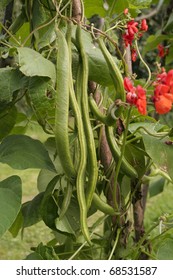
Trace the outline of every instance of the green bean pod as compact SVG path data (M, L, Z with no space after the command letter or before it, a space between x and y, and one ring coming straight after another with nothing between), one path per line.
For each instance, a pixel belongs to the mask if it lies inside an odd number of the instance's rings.
M78 136L80 155L78 166L78 170L77 174L76 183L77 196L79 205L80 213L80 218L81 230L87 242L91 245L91 243L89 231L87 223L87 208L85 196L85 189L86 173L87 157L86 140L84 130L80 108L80 105L78 104L74 90L73 84L72 71L70 67L70 101L74 114L78 132ZM71 42L70 38L71 32L71 26L68 26L68 36L67 40L69 49L69 60L71 66Z
M56 95L55 100L56 104L55 117L55 136L57 151L63 168L65 173L68 178L75 177L76 173L72 160L70 152L70 147L68 133L69 109L69 73L70 69L69 58L68 46L65 37L61 31L57 29L57 43L58 47L56 67L57 74L56 89Z
M124 85L123 78L121 73L112 56L106 47L102 38L99 38L98 40L99 46L106 61L109 69L110 74L112 78L114 85L116 89L116 94L117 94L116 98L119 99L120 99L125 102L126 98L124 87Z
M90 94L89 98L89 102L90 108L92 112L96 118L98 120L104 124L109 126L110 125L116 124L115 123L116 119L114 115L113 115L110 110L109 114L105 115L100 111L92 95ZM114 109L113 107L112 110Z
M120 215L120 213L115 211L113 208L114 207L112 207L101 199L96 193L94 193L93 198L93 204L95 205L97 209L106 214L111 216Z
M86 192L86 198L87 210L90 207L96 187L98 175L98 169L96 152L95 145L94 137L91 124L90 121L89 113L88 94L88 62L82 40L81 27L82 26L78 25L76 31L76 40L81 60L82 65L81 76L81 87L82 85L81 92L82 95L81 100L82 116L86 140L87 142L88 166L88 184Z
M105 128L107 140L113 157L117 163L121 155L121 151L115 139L115 137L113 131L113 127L110 127L106 126ZM131 164L127 161L125 157L123 155L121 166L121 171L123 171L125 175L126 175L132 178L137 178L138 176L137 172L136 171Z

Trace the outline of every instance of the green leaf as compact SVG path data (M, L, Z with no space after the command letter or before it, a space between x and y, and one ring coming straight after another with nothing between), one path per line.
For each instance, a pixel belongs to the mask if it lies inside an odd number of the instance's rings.
M37 252L33 252L31 253L27 256L26 256L25 260L44 260L42 256L38 253Z
M11 227L17 216L20 210L21 204L22 193L22 189L21 187L22 183L20 177L16 176L12 176L0 182L0 210L1 208L0 215L0 237Z
M56 230L55 224L55 220L58 216L58 207L53 196L53 193L57 183L60 177L61 176L57 175L50 181L45 192L40 206L40 213L43 220L46 225L50 228L54 230Z
M129 125L129 131L132 133L136 131L138 129L137 133L143 134L147 134L147 132L143 129L146 129L149 133L153 133L153 134L159 131L165 127L165 125L161 124L158 122L151 123L143 122L135 122L137 123L133 123Z
M125 0L121 1L116 1L116 3L113 8L114 8L111 13L112 14L117 14L121 13L126 9L124 8L128 8L133 16L137 15L140 11L140 9L144 9L149 7L152 1L153 0ZM112 0L107 0L108 3L110 8L111 9L113 2Z
M124 11L126 9L124 8L129 8L128 0L124 0L122 1L117 1L117 2L114 7L114 8L111 13L112 14L118 14ZM111 0L107 0L107 1L109 5L109 9L110 7L109 12L111 8L112 10L113 1Z
M158 175L159 176L154 176L153 181L152 179L149 183L149 193L150 197L152 197L162 192L163 192L165 183L165 178L162 177Z
M22 208L23 222L23 228L28 227L29 227L35 224L41 220L40 210L40 206L44 195L44 192L42 192L35 196L32 200L27 202L23 204Z
M158 246L158 248L156 256L159 260L173 260L173 238L165 238Z
M93 44L93 40L90 34L87 32L83 30L82 33L82 38L85 51L88 57L89 71L89 79L98 83L105 86L108 86L113 84L110 74L108 66L100 49ZM77 61L78 57L79 56L75 55L77 53L73 53L73 62L77 65L79 64L75 61ZM115 57L113 57L115 61L115 62L118 66L120 65L120 61ZM75 35L75 28L74 30L73 29Z
M54 42L56 38L55 27L55 23L52 23L52 24L44 29L44 28L39 32L42 34L39 34L38 44L38 48L39 50L47 46L48 46Z
M40 192L41 192L45 191L50 181L54 178L56 174L55 173L48 170L42 169L39 174L37 180L37 187L39 191Z
M152 1L153 0L128 0L130 10L131 9L144 9L149 7Z
M19 71L9 67L7 68L0 68L0 104L1 110L2 110L4 106L11 102L13 99L13 93L18 90L23 86L23 80L22 78L23 76Z
M15 106L12 107L3 111L4 112L0 114L0 141L10 133L14 126L16 121L17 115L17 110Z
M168 142L169 138L159 139L155 137L148 135L143 135L143 140L146 152L151 158L158 168L167 173L171 178L173 181L173 148L171 145L167 145L166 142L167 140Z
M35 29L39 26L43 24L48 18L46 10L43 4L39 0L35 0L33 1L32 10L32 19L33 29Z
M144 175L145 171L145 153L142 149L139 144L134 145L130 144L129 143L126 147L125 152L125 156L129 163L134 167L137 172L139 176L140 177Z
M75 235L75 234L80 228L80 215L79 206L77 200L77 199L72 198L70 204L66 213L62 219L57 218L55 222L57 230L64 233Z
M32 253L26 257L26 260L55 260L59 259L55 252L53 247L46 246L41 243L40 243L36 249L35 247L35 251L36 252Z
M24 135L10 135L5 138L0 145L0 162L5 163L12 167L12 168L21 170L29 168L47 169L51 171L55 172L55 168L49 156L47 151L41 142L37 140L35 140L28 136Z
M163 29L165 32L171 31L172 33L173 21L173 14L171 13L167 22Z
M34 77L29 80L28 89L28 96L30 100L31 105L36 116L37 120L41 126L45 127L50 129L48 124L50 119L52 120L51 122L52 126L54 124L53 119L54 121L54 112L53 108L55 107L54 103L55 103L54 97L54 93L51 88L51 83L44 78L42 77Z
M18 234L19 232L22 227L23 221L22 211L20 210L14 222L10 228L9 231L11 233L14 239Z
M106 12L103 6L103 1L101 0L96 0L94 1L90 0L86 0L88 1L84 1L85 15L88 19L89 18L95 14L97 14L102 17L104 17L106 14Z
M19 47L21 48L17 48L19 58L19 62L20 70L25 76L33 77L36 76L45 77L49 77L54 83L56 78L56 73L54 64L50 61L44 58L41 54L36 51L26 47Z
M158 44L162 43L165 40L169 40L169 36L167 35L152 35L150 36L149 36L144 47L143 51L143 55L145 55L145 53L152 50L157 48Z

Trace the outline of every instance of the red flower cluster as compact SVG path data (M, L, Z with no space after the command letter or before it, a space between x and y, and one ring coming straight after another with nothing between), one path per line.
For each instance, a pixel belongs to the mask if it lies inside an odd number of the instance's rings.
M155 107L157 113L162 114L168 113L172 108L173 100L173 70L168 71L168 74L164 69L162 73L157 75L157 82L154 83L155 88L154 93L154 97L152 97Z
M125 33L124 35L123 33L123 38L126 48L128 45L132 45L132 43L135 37L135 34L138 34L140 38L142 36L142 32L146 32L148 30L148 26L146 20L147 19L143 19L141 22L139 29L137 28L138 24L138 22L135 22L133 19L127 23L127 29Z
M157 47L158 51L158 56L162 58L166 56L167 54L168 56L169 49L166 49L163 45L159 44Z
M129 78L125 77L124 80L124 87L127 92L126 99L126 100L129 104L134 105L138 108L138 110L141 114L146 115L147 113L146 106L147 108L146 93L145 89L141 88L143 87L139 85L136 87L135 88Z
M144 31L145 33L148 29L148 26L146 20L147 19L144 19L142 20L140 25L139 28L138 27L139 24L132 19L127 24L127 28L125 34L123 34L123 38L125 46L126 47L128 47L129 44L131 47L136 34L139 37L141 37ZM131 48L132 60L132 61L136 61L137 56L137 52L136 52L135 48ZM125 11L124 12L126 15Z

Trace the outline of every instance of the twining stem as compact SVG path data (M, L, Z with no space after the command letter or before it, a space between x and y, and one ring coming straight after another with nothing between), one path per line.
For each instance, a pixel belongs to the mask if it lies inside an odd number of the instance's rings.
M6 32L17 44L18 45L20 46L21 45L19 41L17 40L15 36L13 36L13 35L0 21L0 25Z
M54 17L49 21L47 23L43 23L45 24L39 26L33 30L32 31L26 38L22 44L21 47L25 46L27 42L32 36L36 31L38 31L43 28L48 26L49 25L53 22L54 22L57 17L57 13L55 16L56 17Z
M169 133L170 132L166 132L154 133L150 132L148 129L143 126L139 126L134 132L127 137L127 139L131 138L133 136L141 129L145 131L148 135L155 137L162 138L166 137Z
M140 59L146 68L148 72L148 78L144 86L144 88L147 88L150 82L151 78L151 72L149 67L142 57L140 52L139 49L138 44L136 39L135 42L136 49Z

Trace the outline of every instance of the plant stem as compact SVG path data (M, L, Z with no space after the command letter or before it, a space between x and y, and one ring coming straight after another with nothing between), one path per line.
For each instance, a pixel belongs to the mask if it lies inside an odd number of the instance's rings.
M114 245L110 254L108 260L111 260L117 245L119 238L120 234L122 230L121 228L118 228L117 231L116 239L115 240Z
M114 205L117 205L116 199L117 187L118 177L120 170L121 165L125 150L126 140L128 131L129 121L130 123L130 118L132 107L130 107L128 111L126 123L126 126L124 134L122 146L121 151L121 155L118 161L116 168L115 176L114 181L113 195Z

